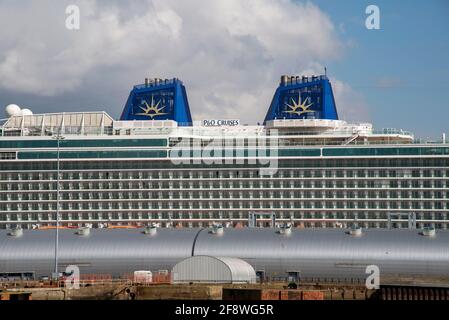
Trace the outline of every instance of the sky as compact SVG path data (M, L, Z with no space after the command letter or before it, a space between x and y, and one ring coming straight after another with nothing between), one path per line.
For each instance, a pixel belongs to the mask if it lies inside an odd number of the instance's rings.
M243 123L254 124L262 122L282 74L295 75L322 74L325 66L332 84L340 118L349 122L372 122L375 128L400 128L414 132L417 137L436 139L449 129L449 0L371 0L316 0L310 1L288 0L138 0L130 1L110 0L30 1L1 0L0 5L0 107L13 103L37 113L69 111L106 111L115 118L119 117L132 86L143 82L145 78L179 78L186 85L193 120L217 118L240 119ZM66 29L66 7L73 4L80 8L80 30ZM380 30L366 29L365 22L368 16L365 12L367 5L377 5L380 11Z

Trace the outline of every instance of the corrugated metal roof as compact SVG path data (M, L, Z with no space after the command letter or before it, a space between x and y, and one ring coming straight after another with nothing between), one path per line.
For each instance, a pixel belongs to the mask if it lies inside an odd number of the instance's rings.
M154 235L143 234L142 229L116 229L112 230L100 229L92 229L88 236L75 235L75 230L60 230L59 251L59 262L62 271L69 264L79 265L81 273L97 273L119 275L126 272L132 272L136 270L164 270L170 270L174 264L187 257L191 256L193 242L196 232L186 229L161 229ZM0 272L21 271L35 271L37 275L50 275L54 266L54 259L55 251L54 246L55 230L24 230L23 235L19 237L8 236L6 230L1 230L0 235Z
M238 257L252 264L256 270L264 271L268 274L284 275L288 271L299 271L302 277L313 277L344 278L348 277L364 278L366 266L373 264L379 266L381 273L396 274L441 275L449 276L449 231L438 231L435 237L422 236L418 230L404 230L368 229L363 231L361 236L353 236L341 229L306 229L294 230L289 234L280 234L271 229L264 229L226 229L222 235L218 236L204 231L199 234L195 248L195 255L205 255L218 254L223 256Z
M190 257L181 261L174 266L172 272L174 282L198 282L221 283L256 283L256 275L255 271L251 265L242 259L229 257L224 257L202 256L203 255Z
M362 236L352 236L340 229L297 229L288 234L279 234L273 229L261 229L257 228L233 229L224 229L224 234L214 234L205 229L158 229L155 236L143 234L141 229L120 229L114 230L92 229L89 236L77 236L73 230L60 230L60 261L61 269L68 264L79 264L82 273L106 273L115 275L136 270L171 270L176 263L192 255L202 255L240 258L251 264L256 271L264 271L268 275L285 275L287 271L299 271L302 277L329 277L334 278L365 277L365 266L372 264L378 265L382 274L433 275L449 276L449 230L438 230L435 237L421 236L418 230L393 230L373 229L363 230ZM22 237L7 236L7 230L1 230L0 235L0 272L25 271L34 271L38 275L48 275L53 271L55 231L24 230Z

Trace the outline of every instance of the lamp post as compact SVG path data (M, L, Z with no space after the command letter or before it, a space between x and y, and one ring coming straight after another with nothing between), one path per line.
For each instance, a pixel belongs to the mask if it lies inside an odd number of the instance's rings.
M59 278L58 267L58 261L59 239L59 201L60 179L60 141L66 138L62 136L61 136L59 132L58 134L52 137L53 140L54 138L57 142L57 189L56 218L56 227L55 248L55 259L54 272L54 276L57 280Z

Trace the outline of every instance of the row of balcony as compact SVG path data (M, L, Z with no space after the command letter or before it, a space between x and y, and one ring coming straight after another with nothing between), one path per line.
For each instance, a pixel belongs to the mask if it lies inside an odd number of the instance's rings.
M253 200L264 201L277 200L275 201L290 200L297 201L301 200L306 201L320 200L325 201L341 201L348 200L348 202L361 201L392 201L396 202L401 201L413 202L426 200L449 201L449 191L445 195L441 192L433 194L422 194L418 196L408 195L382 195L378 194L372 197L365 195L346 195L344 196L320 194L302 194L298 193L284 194L279 193L275 194L260 194L259 196L239 194L235 195L225 194L204 196L202 195L178 195L156 194L145 196L142 194L130 194L126 196L122 194L105 194L99 193L81 194L77 197L65 194L59 198L59 202L81 202L124 201L143 201L147 202L170 201L174 200L179 201L193 200L198 201L233 201L238 200L249 201ZM18 201L22 203L50 202L57 202L57 197L53 194L46 194L45 198L41 193L39 197L31 197L27 195L8 194L0 195L0 203L14 203Z
M279 170L274 177L268 177L260 175L258 171L244 171L238 172L226 171L209 171L208 173L191 171L181 172L138 172L93 172L84 174L71 172L62 172L59 179L66 180L109 180L113 181L118 180L178 180L187 179L191 180L200 179L275 179L324 179L391 178L449 178L449 170L377 170L339 171L335 170L319 171L300 171L302 170L289 171ZM0 181L48 181L57 180L57 173L8 173L0 174Z
M438 181L417 181L414 183L400 184L395 181L385 183L370 181L365 181L357 183L346 182L338 183L321 183L311 184L298 181L293 183L271 183L257 184L235 183L215 183L211 184L201 183L187 183L183 184L173 183L164 183L160 184L154 183L145 184L141 183L113 184L114 183L86 184L60 183L60 191L98 192L131 191L137 192L142 190L173 191L181 192L186 190L191 191L206 191L225 190L229 191L238 190L287 190L291 189L298 190L333 190L337 189L346 190L373 190L382 189L399 191L404 190L428 190L438 189L447 190L449 187L449 181L444 182ZM37 184L12 184L0 185L0 191L8 191L12 192L23 191L29 192L56 191L57 184L50 185L42 183Z
M268 206L250 207L243 206L224 208L226 207L199 207L189 206L184 208L172 206L160 206L152 208L147 207L147 208L137 206L136 208L128 208L117 206L118 207L97 208L91 207L83 208L61 209L60 212L98 212L121 211L144 212L149 210L166 211L193 211L191 210L200 211L218 211L222 210L231 211L258 211L262 210L277 211L287 210L288 211L317 211L315 210L326 211L330 210L337 212L337 211L356 210L366 211L409 212L409 210L427 212L448 212L449 207L445 209L433 207L429 208L399 208L401 207L395 208L390 207L382 208L375 208L359 207L355 206L354 208L322 207L309 206L298 209L298 207L289 207L266 205ZM18 210L2 210L0 208L0 214L15 213L28 213L26 212L35 213L48 213L55 212L55 208L47 208L28 210L22 209Z

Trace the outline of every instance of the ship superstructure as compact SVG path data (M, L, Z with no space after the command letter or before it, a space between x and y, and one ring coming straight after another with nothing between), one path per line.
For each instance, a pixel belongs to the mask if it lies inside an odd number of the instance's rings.
M429 226L446 229L449 222L449 146L445 141L429 143L418 142L410 132L396 129L375 130L370 123L351 124L339 119L329 79L325 75L308 77L282 77L262 125L244 125L237 119L208 119L192 121L185 87L179 79L145 79L144 84L133 87L119 121L104 112L72 112L10 115L0 128L0 228L45 228L54 226L58 210L61 225L68 227L91 225L97 227L140 226L155 222L164 227L203 227L218 223L235 227L247 225L253 217L260 217L255 225L289 222L297 227L344 227L355 224L368 228L389 227L409 228Z

